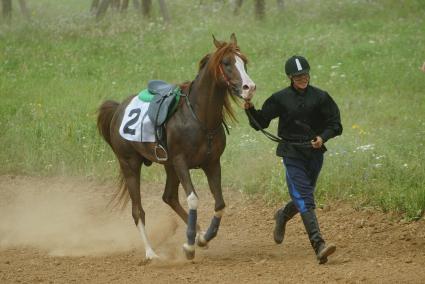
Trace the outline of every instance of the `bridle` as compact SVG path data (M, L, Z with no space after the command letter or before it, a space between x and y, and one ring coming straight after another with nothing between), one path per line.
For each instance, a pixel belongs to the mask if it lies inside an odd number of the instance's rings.
M219 66L219 70L221 74L222 75L224 80L227 85L228 89L229 88L231 84L230 81L229 77L227 76L223 70L222 65L221 63Z
M226 74L223 69L222 64L221 62L219 66L219 68L218 66L221 75L223 78L223 79L227 86L227 91L231 93L232 95L232 91L231 89L233 85L232 86L231 80ZM242 94L237 93L236 96L242 99L244 98L240 95ZM240 56L240 54L239 52L235 52L236 55Z

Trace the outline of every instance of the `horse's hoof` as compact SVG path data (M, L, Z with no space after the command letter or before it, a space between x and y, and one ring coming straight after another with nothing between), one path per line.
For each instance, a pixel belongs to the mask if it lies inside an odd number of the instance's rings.
M149 264L150 262L151 264L152 259L145 259L147 258L143 259L143 260L139 262L139 266L145 266Z
M197 237L196 242L198 246L204 248L208 248L208 241L205 240L204 235L203 233L199 233Z
M189 245L185 243L183 246L183 250L187 259L190 260L194 259L195 255L195 247L193 245Z
M145 255L146 260L150 260L149 261L154 259L158 259L159 257L152 249L148 249L146 252L146 257Z

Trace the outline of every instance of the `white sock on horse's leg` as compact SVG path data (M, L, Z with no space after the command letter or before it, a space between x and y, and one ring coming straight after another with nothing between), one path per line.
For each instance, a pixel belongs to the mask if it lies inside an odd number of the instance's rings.
M188 205L189 209L197 210L198 206L198 202L199 202L198 198L194 192L191 192L191 193L187 198Z
M145 227L141 219L139 219L137 226L141 236L144 243L145 251L145 258L148 260L150 260L158 257L154 251L151 246L148 238L146 232Z

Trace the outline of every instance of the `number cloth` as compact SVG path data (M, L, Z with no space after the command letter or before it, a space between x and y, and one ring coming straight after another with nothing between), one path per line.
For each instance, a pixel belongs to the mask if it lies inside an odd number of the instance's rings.
M142 101L139 96L135 96L131 101L126 108L120 127L119 132L121 136L125 139L130 141L143 142L155 142L155 132L153 123L147 114L147 111L150 103Z

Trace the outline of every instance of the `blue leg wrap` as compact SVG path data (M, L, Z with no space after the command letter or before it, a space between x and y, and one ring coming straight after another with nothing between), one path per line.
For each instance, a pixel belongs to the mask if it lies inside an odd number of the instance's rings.
M196 230L197 214L197 210L191 209L190 208L188 216L187 233L188 245L193 245L195 244Z
M214 238L217 234L219 227L221 219L221 217L218 217L214 216L208 229L204 236L204 237L207 242Z

